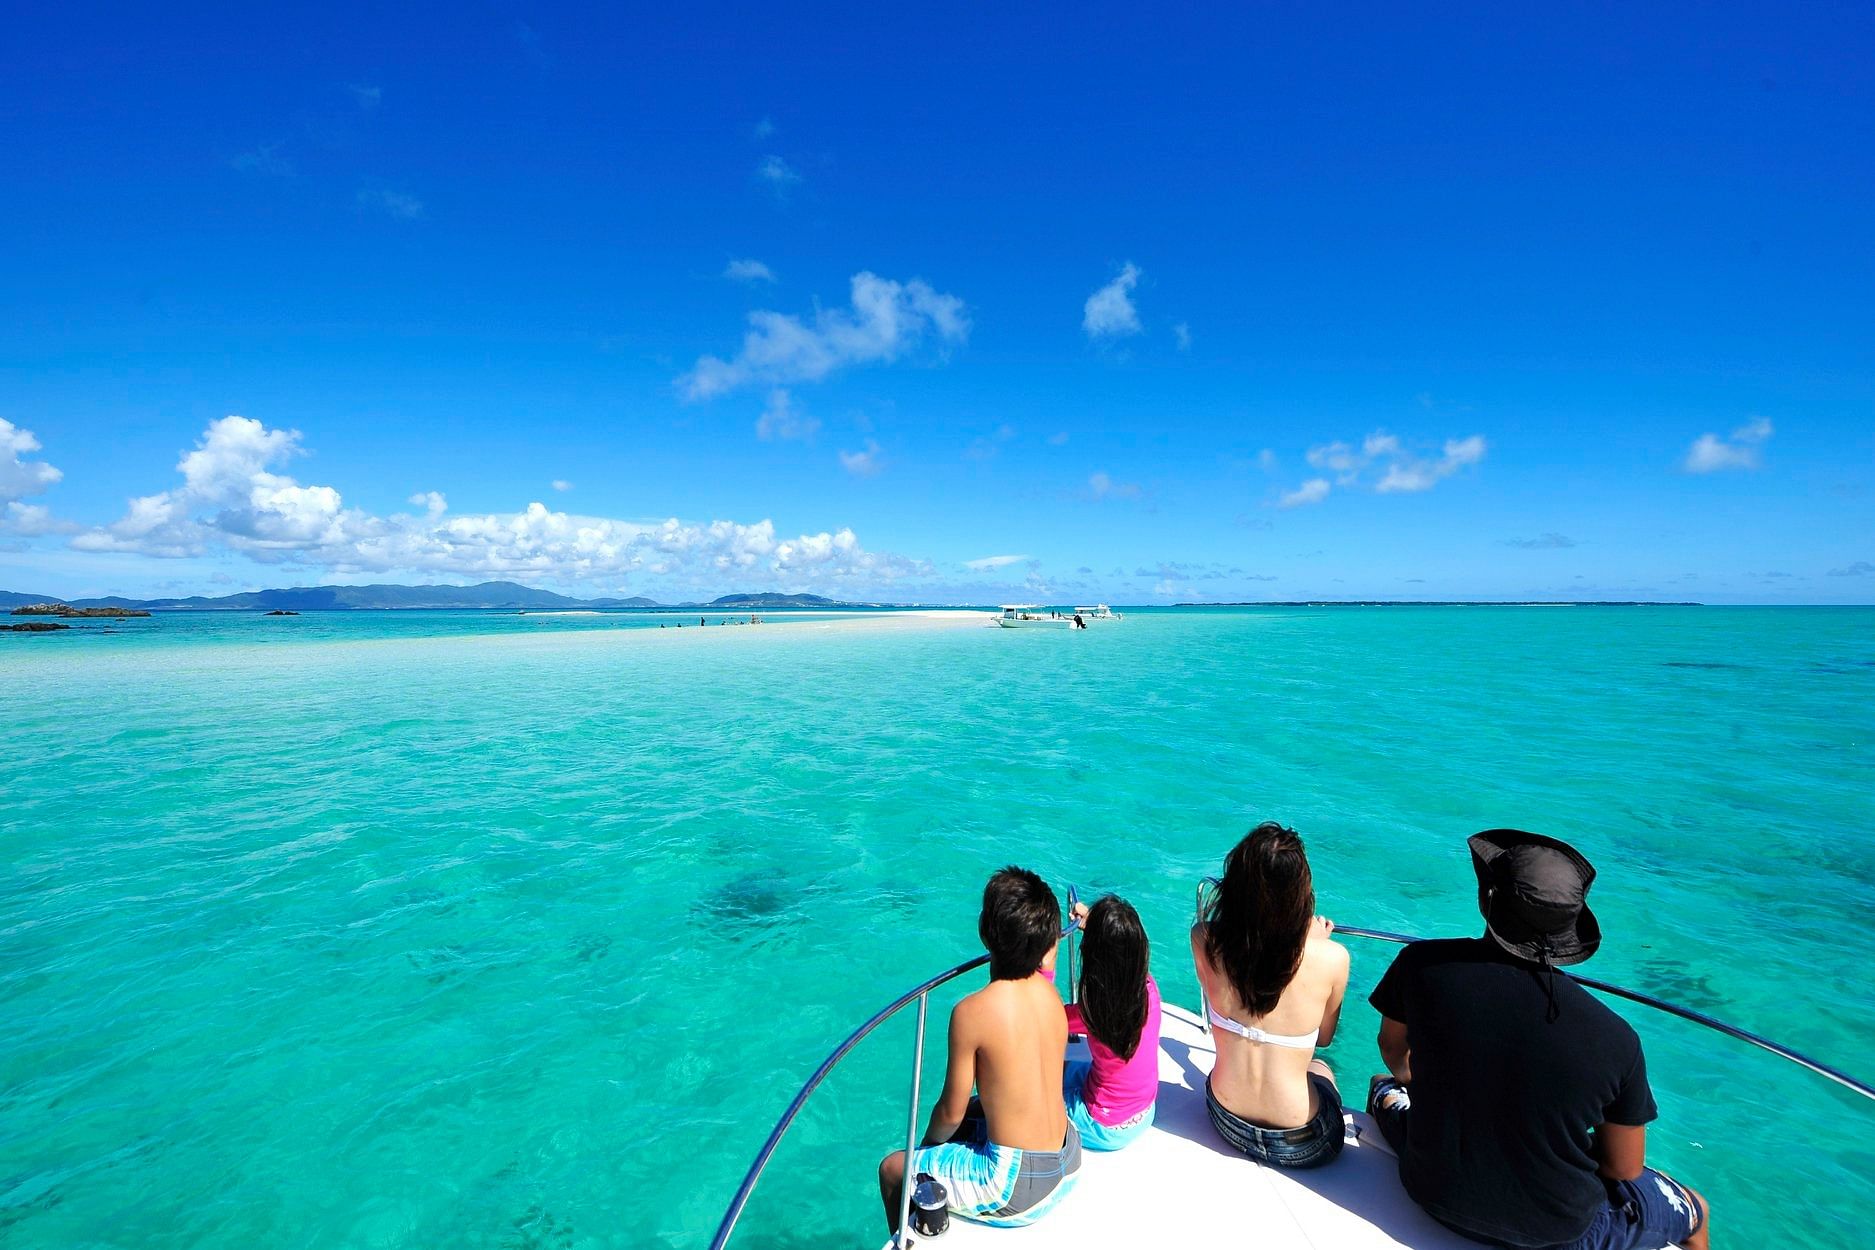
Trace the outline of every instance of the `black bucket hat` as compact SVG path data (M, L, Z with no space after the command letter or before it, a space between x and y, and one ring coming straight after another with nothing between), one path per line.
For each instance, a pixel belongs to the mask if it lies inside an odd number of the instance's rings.
M1585 901L1596 874L1591 864L1576 849L1557 839L1515 829L1497 829L1478 833L1468 840L1481 893L1480 904L1490 937L1509 953L1530 962L1562 967L1583 962L1595 953L1601 942L1600 926Z

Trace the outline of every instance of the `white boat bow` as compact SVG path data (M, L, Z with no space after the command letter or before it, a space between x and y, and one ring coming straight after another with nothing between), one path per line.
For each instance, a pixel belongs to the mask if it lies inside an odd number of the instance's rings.
M1225 1145L1212 1126L1205 1107L1204 1084L1215 1058L1212 1041L1195 1014L1167 1002L1163 1008L1158 1101L1153 1126L1141 1138L1116 1153L1085 1151L1076 1187L1036 1224L1014 1229L993 1228L954 1217L941 1239L910 1238L910 1243L964 1250L975 1247L1036 1250L1120 1246L1175 1250L1239 1242L1263 1250L1374 1250L1394 1246L1419 1250L1478 1250L1478 1245L1433 1222L1405 1193L1398 1179L1396 1160L1365 1113L1347 1113L1346 1143L1340 1157L1322 1168L1294 1172L1262 1165ZM1337 1073L1345 1091L1365 1090L1369 1072Z
M1404 1193L1395 1158L1369 1117L1344 1109L1345 1148L1334 1162L1319 1168L1293 1172L1260 1165L1225 1145L1210 1124L1203 1089L1216 1055L1200 1016L1168 1002L1163 1007L1155 1124L1120 1152L1085 1152L1075 1188L1034 1226L1000 1230L953 1217L944 1238L959 1247L1018 1244L1036 1249L1135 1244L1176 1249L1240 1242L1265 1250L1362 1250L1398 1246L1415 1250L1471 1250L1477 1245L1434 1222ZM920 1094L929 993L988 964L981 954L909 989L849 1034L810 1076L775 1125L738 1187L709 1245L711 1250L725 1250L776 1148L811 1096L851 1051L899 1011L916 1006L916 1027L905 1143L912 1144L925 1111ZM1768 1038L1683 1006L1603 981L1575 976L1587 989L1654 1008L1773 1054L1874 1101L1875 1085ZM1340 925L1341 936L1402 944L1420 940L1407 935ZM1366 1091L1367 1070L1340 1073L1343 1091ZM1085 1056L1083 1042L1070 1045L1070 1058ZM1069 982L1073 983L1074 950L1069 944Z

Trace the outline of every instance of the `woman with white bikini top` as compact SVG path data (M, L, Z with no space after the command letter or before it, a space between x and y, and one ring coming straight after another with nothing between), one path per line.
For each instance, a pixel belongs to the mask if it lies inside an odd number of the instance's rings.
M1313 1052L1333 1039L1346 989L1349 963L1346 949L1330 938L1332 923L1315 915L1312 879L1301 839L1293 831L1268 821L1250 832L1227 857L1222 882L1191 934L1192 953L1216 1044L1216 1062L1205 1092L1212 1122L1226 1142L1262 1163L1288 1167L1313 1167L1328 1163L1340 1153L1344 1121L1331 1070Z

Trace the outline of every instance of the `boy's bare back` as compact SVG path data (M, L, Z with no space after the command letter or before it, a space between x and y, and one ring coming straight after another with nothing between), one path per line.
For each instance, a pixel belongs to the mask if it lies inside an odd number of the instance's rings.
M959 1002L953 1013L952 1030L975 1051L977 1089L991 1142L1036 1152L1060 1150L1067 1130L1062 1084L1067 1031L1066 1020L1054 982L1039 973L1017 980L996 980Z

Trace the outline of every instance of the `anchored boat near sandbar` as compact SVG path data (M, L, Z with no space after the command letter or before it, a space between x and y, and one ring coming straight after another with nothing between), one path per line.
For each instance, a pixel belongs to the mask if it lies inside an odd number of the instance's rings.
M1062 615L1059 611L1032 605L1002 605L998 623L1002 628L1048 628L1063 629L1076 627L1072 615Z

